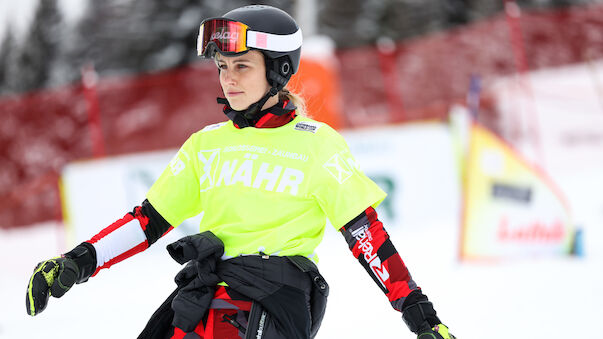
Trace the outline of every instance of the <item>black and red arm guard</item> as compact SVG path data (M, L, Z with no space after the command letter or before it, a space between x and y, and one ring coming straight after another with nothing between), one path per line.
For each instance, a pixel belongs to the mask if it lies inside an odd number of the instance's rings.
M78 282L85 282L88 277L96 275L102 269L107 268L132 256L147 249L151 245L173 228L155 209L147 199L139 206L135 207L133 211L128 213L122 218L110 225L88 240L79 245L73 250L64 255L77 261L79 267L84 269Z
M345 238L352 253L367 272L388 298L393 308L401 312L411 305L427 300L426 296L422 294L421 290L413 280L406 266L391 241L389 236L378 217L376 211L371 206L340 229Z

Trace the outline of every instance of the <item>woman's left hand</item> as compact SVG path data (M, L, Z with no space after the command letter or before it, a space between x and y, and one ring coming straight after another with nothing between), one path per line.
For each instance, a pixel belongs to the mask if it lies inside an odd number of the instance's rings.
M418 335L417 339L456 339L456 337L450 333L449 332L448 327L442 324L438 324L432 328L422 332L418 334Z

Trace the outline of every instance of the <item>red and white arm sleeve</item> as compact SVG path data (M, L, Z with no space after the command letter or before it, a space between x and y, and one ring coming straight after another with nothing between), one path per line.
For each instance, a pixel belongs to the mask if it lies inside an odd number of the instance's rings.
M381 221L379 221L375 210L371 206L340 229L344 236L353 254L368 273L387 296L393 308L399 311L403 311L403 305L406 299L412 291L420 291L400 256L391 242L388 234L385 230Z
M132 256L145 250L160 237L168 233L173 227L168 224L154 209L146 199L141 206L137 206L134 210L104 229L99 233L86 242L93 244L96 254L96 270L92 276L96 275L101 269L107 268Z

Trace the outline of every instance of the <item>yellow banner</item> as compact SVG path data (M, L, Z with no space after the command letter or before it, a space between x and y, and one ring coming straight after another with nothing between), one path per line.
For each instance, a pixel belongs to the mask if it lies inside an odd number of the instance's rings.
M463 225L460 250L462 259L496 259L517 257L570 254L573 236L573 232L569 209L562 194L544 172L525 161L507 144L482 126L472 124L464 192Z

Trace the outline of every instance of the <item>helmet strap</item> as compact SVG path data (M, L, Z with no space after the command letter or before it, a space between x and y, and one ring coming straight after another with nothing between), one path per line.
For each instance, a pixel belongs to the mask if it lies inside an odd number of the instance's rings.
M238 111L231 108L225 110L225 114L238 126L241 128L247 127L254 126L256 121L258 121L261 117L260 113L262 108L269 98L270 98L278 93L278 89L272 86L269 91L258 101L249 106L247 109ZM223 98L217 98L217 102L221 104L229 105L227 99Z
M259 118L258 113L261 112L262 108L269 99L273 96L278 94L279 91L280 90L273 86L260 100L255 103L250 105L245 111L241 111L244 117L249 120L256 120Z

